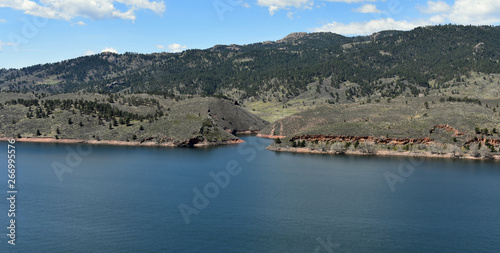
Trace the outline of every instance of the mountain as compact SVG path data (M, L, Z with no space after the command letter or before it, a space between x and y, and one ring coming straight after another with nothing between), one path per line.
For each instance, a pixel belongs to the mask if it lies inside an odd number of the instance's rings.
M0 116L3 120L0 129L3 137L19 136L93 140L93 139L165 143L181 146L221 144L237 141L233 133L261 131L261 136L284 138L273 148L278 149L296 148L299 144L314 150L329 150L333 142L344 147L353 142L373 142L380 145L376 149L408 150L418 143L418 152L452 150L454 155L460 150L471 157L477 157L476 151L481 150L481 156L486 157L500 150L498 131L500 127L500 27L444 25L417 28L410 31L384 31L367 36L347 37L331 33L293 33L280 40L243 45L217 45L207 50L189 50L179 53L138 54L134 53L117 54L105 53L19 69L0 69Z
M347 37L331 33L295 33L275 42L265 42L246 45L218 45L206 50L188 50L181 53L164 53L146 54L128 53L122 54L104 53L72 59L56 63L39 65L18 69L0 69L0 90L5 91L63 93L81 91L105 93L131 93L138 92L156 94L182 94L225 95L232 93L236 99L259 98L266 92L280 91L286 99L291 99L306 91L307 85L315 81L328 81L334 88L346 83L356 83L349 91L349 98L371 95L377 92L387 91L394 95L401 95L402 91L409 89L416 95L423 89L446 87L448 82L471 72L500 73L498 66L500 59L500 26L465 26L447 25L422 27L409 31L384 31L367 36ZM380 80L394 78L400 81L396 89L380 85Z

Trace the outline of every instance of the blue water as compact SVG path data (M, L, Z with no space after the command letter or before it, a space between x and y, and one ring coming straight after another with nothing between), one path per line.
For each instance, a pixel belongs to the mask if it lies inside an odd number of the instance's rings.
M433 159L413 160L401 158L317 155L305 154L275 153L264 149L271 141L249 136L244 138L248 143L239 145L200 149L99 146L85 146L54 144L16 143L17 181L16 246L7 244L8 209L7 194L7 143L2 141L6 155L0 155L0 162L6 171L0 174L0 183L4 198L0 202L0 219L2 230L0 244L0 252L500 252L500 162ZM229 166L234 175L224 172L223 188L210 176L210 172L219 173ZM179 209L181 203L193 209L196 214L187 215L189 225ZM206 197L205 202L197 198L199 210L193 204L196 188ZM397 176L400 181L394 181L391 188L385 175ZM59 175L54 171L54 163L59 168L72 169ZM203 193L206 185L210 198Z

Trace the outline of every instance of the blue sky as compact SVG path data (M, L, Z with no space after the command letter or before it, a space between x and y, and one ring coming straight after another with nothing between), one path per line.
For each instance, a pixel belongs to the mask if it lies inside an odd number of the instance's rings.
M149 53L158 52L176 52L188 49L205 49L217 44L246 44L270 40L277 40L293 32L306 32L329 31L349 36L358 35L367 35L377 31L390 29L409 30L418 26L445 24L500 25L500 0L442 0L432 1L410 0L199 0L189 1L157 0L0 0L0 68L17 68L42 63L50 63L105 51Z

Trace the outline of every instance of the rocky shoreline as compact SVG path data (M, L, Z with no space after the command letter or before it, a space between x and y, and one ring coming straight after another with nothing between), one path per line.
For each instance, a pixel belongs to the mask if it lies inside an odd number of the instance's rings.
M442 154L438 154L427 151L418 152L406 151L376 150L370 153L366 153L356 150L347 150L343 152L338 152L330 150L326 151L318 150L305 147L279 147L271 145L265 149L278 152L306 153L319 154L326 154L337 155L341 154L350 155L363 155L386 156L415 157L438 158L466 159L475 160L496 160L500 161L500 155L493 155L489 157L476 157L469 155L463 155L457 156L451 153Z
M184 142L166 142L160 143L153 141L129 141L107 140L95 140L73 139L69 139L41 138L16 138L0 137L0 141L7 141L11 139L15 139L17 143L18 142L50 143L73 144L105 145L122 146L142 146L169 147L181 147L185 146L196 147L204 147L224 145L243 143L245 142L241 139L235 140L224 141L216 142L206 142L206 141L195 143L191 145L186 144L190 141Z

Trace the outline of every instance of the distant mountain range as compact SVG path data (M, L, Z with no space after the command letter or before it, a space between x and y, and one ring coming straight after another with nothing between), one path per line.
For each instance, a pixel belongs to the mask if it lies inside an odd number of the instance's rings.
M20 69L0 69L0 90L5 91L63 93L81 91L103 93L129 93L174 94L227 95L235 91L240 98L258 97L267 92L279 91L287 99L294 98L307 89L308 84L317 81L326 82L334 88L346 83L355 83L349 95L368 96L387 89L380 86L381 81L391 77L399 81L399 89L391 91L391 95L399 95L406 90L411 90L416 96L423 90L447 87L451 81L473 72L488 73L500 73L500 26L468 26L446 25L416 28L410 31L384 31L367 36L347 37L331 33L294 33L276 42L265 42L246 45L218 45L206 50L189 50L179 53L160 53L148 54L128 53L122 54L104 53L67 60L60 62L33 66Z

